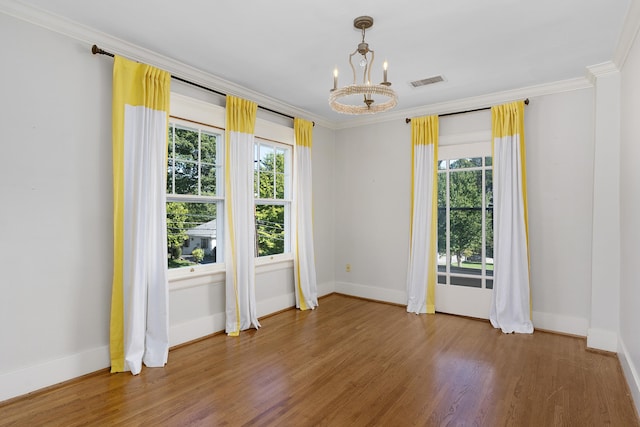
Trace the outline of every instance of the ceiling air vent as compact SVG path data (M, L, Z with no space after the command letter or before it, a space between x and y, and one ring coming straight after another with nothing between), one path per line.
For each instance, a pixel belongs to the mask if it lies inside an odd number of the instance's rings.
M418 87L436 83L444 81L444 78L441 76L433 76L435 77L431 77L420 80L418 80L410 82L410 84L414 87Z

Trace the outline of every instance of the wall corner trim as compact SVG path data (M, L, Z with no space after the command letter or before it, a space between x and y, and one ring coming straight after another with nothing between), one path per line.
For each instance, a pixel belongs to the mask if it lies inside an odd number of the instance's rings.
M640 29L640 2L636 1L631 1L620 34L613 58L613 61L619 70L623 68L632 46Z

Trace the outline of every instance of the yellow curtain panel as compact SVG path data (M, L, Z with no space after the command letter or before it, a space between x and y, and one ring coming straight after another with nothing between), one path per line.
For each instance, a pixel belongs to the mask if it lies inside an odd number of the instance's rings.
M260 325L257 318L255 291L255 211L253 191L254 185L254 133L257 110L257 103L227 95L226 119L225 168L226 213L225 217L226 231L225 257L226 273L226 333L230 336L238 336L240 331L253 327L257 329Z
M296 307L302 310L313 309L318 306L313 233L312 186L312 163L311 159L313 123L299 118L294 118L295 147L294 202L295 239L294 258L294 268Z
M532 333L529 262L527 198L526 191L526 168L524 126L524 101L520 101L498 106L492 108L494 221L494 284L490 316L490 321L495 328L500 328L503 332Z
M113 157L114 225L114 263L110 334L111 372L131 371L134 375L140 372L142 363L148 366L159 367L166 363L168 352L168 288L166 270L167 257L166 214L166 167L167 133L170 91L170 74L147 65L136 63L117 56L114 61L113 79Z
M407 282L407 311L414 313L435 313L435 290L437 275L437 172L439 121L438 116L428 116L411 119L412 154L412 194L410 227L411 232L410 253Z

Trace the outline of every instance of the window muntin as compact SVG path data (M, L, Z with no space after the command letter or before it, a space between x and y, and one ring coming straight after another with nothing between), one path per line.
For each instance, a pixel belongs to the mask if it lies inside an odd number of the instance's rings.
M178 119L170 118L167 160L167 207L168 267L173 268L192 266L199 264L208 264L222 261L224 236L223 232L223 157L222 153L223 141L222 132L215 128Z
M438 283L491 289L493 285L493 217L491 156L441 158L438 163Z
M254 149L254 187L255 207L256 253L258 257L286 253L290 252L291 171L292 153L292 148L287 145L259 138L256 138Z

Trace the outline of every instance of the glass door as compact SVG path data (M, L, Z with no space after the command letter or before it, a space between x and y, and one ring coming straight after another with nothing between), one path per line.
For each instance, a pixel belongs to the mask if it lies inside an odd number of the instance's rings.
M493 196L492 163L490 143L482 143L451 147L439 147L438 178L438 284L436 288L436 311L482 318L489 318L491 291L493 287Z

